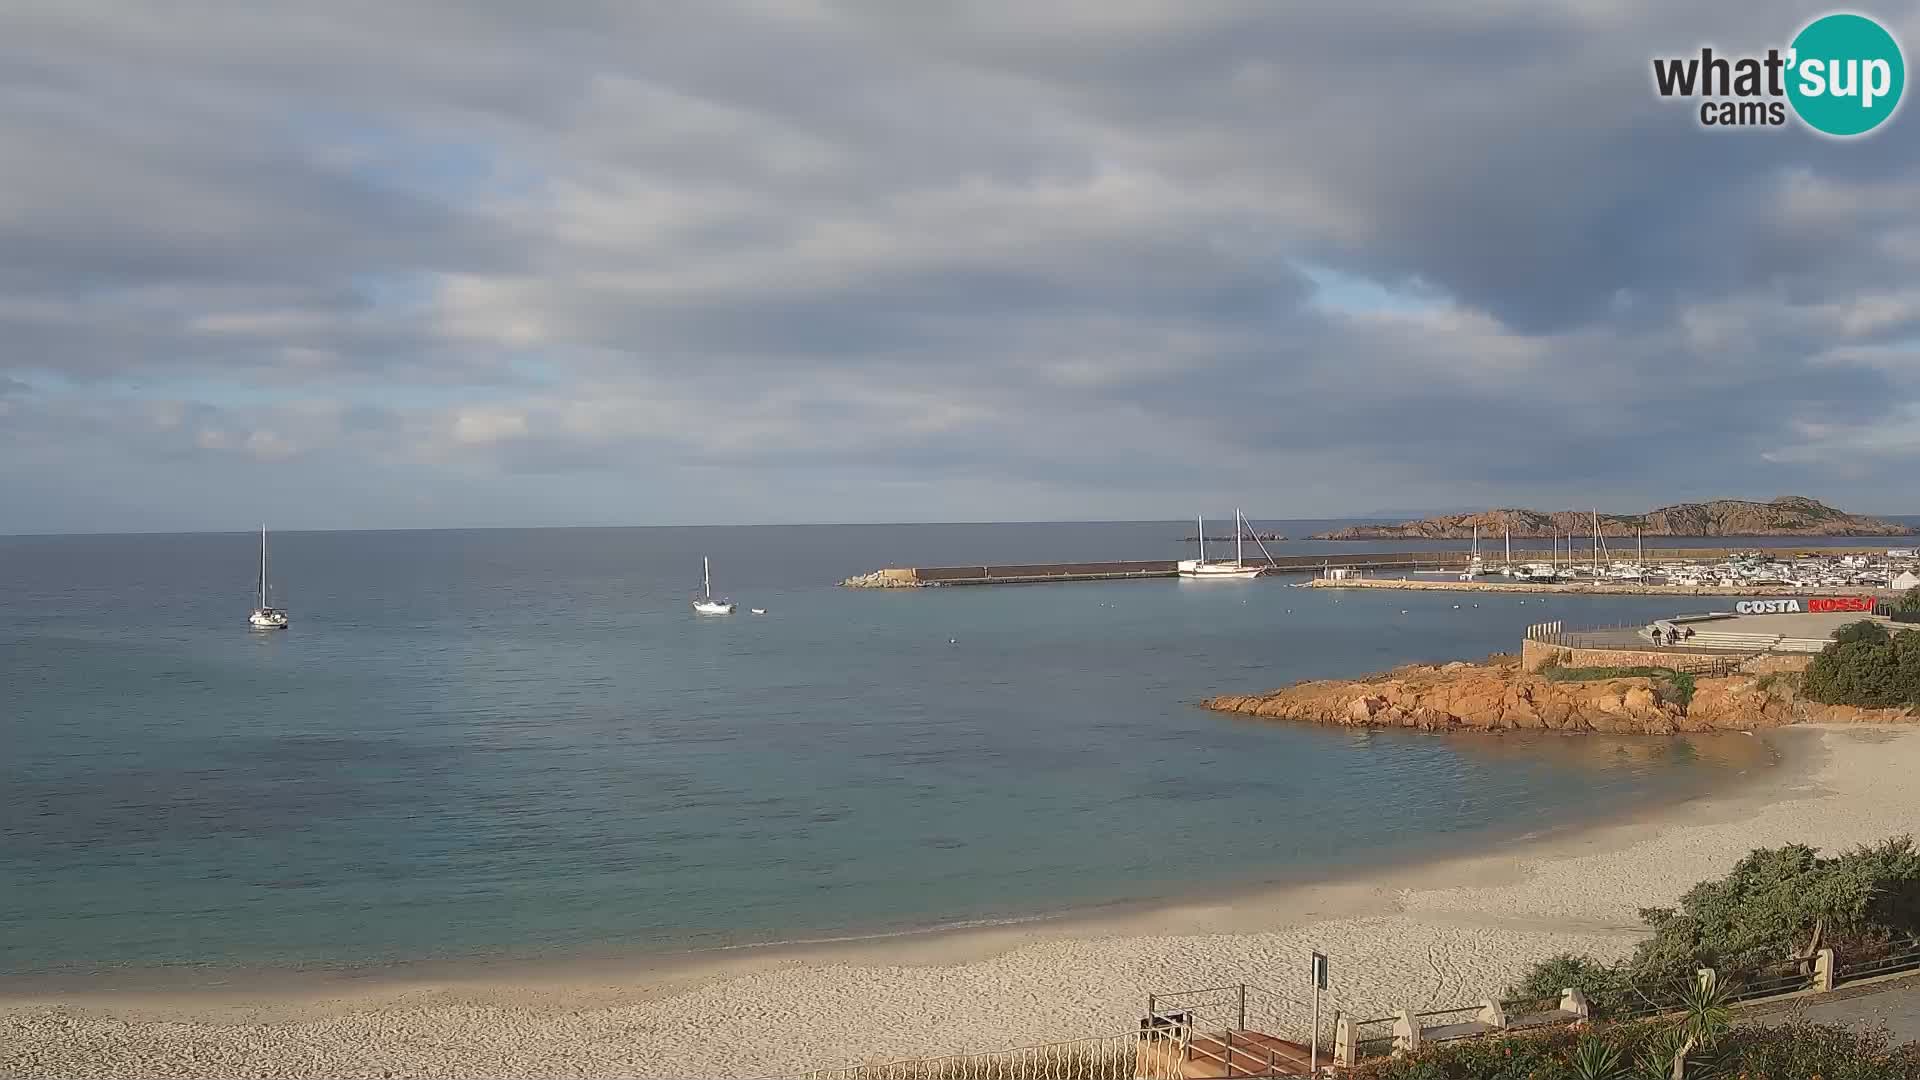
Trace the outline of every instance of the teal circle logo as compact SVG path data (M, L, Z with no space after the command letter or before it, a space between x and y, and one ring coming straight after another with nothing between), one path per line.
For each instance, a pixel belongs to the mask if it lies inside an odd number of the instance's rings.
M1847 137L1868 133L1891 117L1899 104L1904 87L1904 60L1898 44L1889 32L1872 19L1852 13L1836 13L1816 19L1801 30L1791 43L1788 96L1798 117L1814 129L1830 136Z

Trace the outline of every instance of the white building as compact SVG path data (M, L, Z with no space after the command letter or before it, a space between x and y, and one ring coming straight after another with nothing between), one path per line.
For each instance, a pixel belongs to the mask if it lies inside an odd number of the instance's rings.
M1891 585L1893 589L1903 591L1920 586L1920 574L1910 570L1902 573L1892 579Z

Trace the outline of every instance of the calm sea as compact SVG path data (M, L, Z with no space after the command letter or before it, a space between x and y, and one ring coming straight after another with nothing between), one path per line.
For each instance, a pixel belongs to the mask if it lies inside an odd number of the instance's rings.
M890 591L837 590L837 579L880 566L1176 556L1189 527L1176 523L286 533L273 536L276 595L294 613L290 631L248 633L256 536L235 534L0 538L0 971L24 974L177 966L354 966L433 958L546 956L576 950L668 951L906 930L1337 872L1564 821L1569 805L1597 815L1692 792L1759 763L1749 740L1482 739L1336 731L1251 723L1192 707L1200 696L1512 648L1527 622L1626 622L1674 612L1673 601L1637 598L1507 598L1289 590L1281 579ZM740 614L703 620L685 607L705 554ZM1322 524L1283 522L1293 536Z

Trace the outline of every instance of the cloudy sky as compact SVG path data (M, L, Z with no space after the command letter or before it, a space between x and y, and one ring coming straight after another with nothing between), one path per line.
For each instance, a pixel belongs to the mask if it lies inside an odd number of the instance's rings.
M1262 519L1499 504L1632 508L1692 498L1808 493L1865 512L1920 512L1920 128L1911 105L1874 136L1842 143L1797 128L1707 132L1689 106L1652 95L1650 57L1784 44L1821 6L1759 2L1484 0L1471 4L1161 0L807 0L170 4L16 0L0 8L0 532L417 526L1179 517L1241 505ZM1920 7L1865 7L1916 51Z

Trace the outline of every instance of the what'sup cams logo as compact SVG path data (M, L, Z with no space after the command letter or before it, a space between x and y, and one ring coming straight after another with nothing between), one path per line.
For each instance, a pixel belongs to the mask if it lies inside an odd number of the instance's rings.
M1905 83L1903 54L1893 35L1872 18L1852 13L1834 13L1815 19L1799 31L1785 50L1770 47L1764 56L1722 56L1705 47L1695 56L1653 59L1654 88L1662 98L1702 99L1698 108L1699 124L1711 128L1784 126L1790 113L1813 130L1832 137L1859 137L1881 127L1898 109Z

